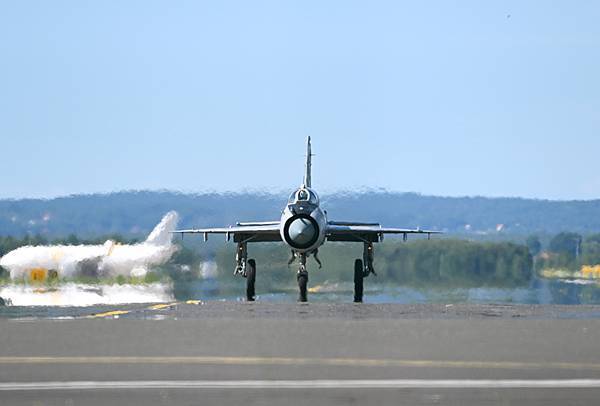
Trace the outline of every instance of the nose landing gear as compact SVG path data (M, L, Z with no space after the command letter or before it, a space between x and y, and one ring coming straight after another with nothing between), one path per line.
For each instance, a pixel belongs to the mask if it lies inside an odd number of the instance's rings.
M298 284L299 290L299 295L298 302L307 302L307 293L308 273L306 269L306 254L299 254L300 265L298 270L297 277Z
M307 302L307 295L308 273L306 266L307 259L310 254L304 253L300 253L292 250L291 257L287 264L290 265L297 259L298 259L300 263L299 268L297 274L297 278L299 290L298 302ZM322 264L318 257L318 250L315 250L312 254L321 269Z

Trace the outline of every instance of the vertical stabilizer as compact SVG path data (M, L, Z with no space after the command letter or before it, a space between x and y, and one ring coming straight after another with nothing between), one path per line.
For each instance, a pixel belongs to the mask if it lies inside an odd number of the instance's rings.
M306 163L305 174L303 184L306 187L310 188L311 186L311 159L312 155L311 150L311 138L309 135L307 138L307 144Z
M174 211L170 211L164 216L159 224L155 227L146 240L146 243L157 245L167 245L171 244L172 236L171 232L175 230L178 220L178 214Z

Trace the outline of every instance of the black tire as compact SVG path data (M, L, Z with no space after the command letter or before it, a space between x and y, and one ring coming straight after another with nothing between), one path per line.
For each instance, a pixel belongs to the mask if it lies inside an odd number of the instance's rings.
M363 301L363 282L364 276L363 265L363 261L360 259L356 259L354 266L354 302L359 303Z
M297 273L297 277L299 289L299 297L298 301L301 302L307 302L307 290L308 276L308 272L304 271Z
M246 276L246 289L247 301L255 301L255 291L256 269L256 263L254 259L249 259L247 263Z

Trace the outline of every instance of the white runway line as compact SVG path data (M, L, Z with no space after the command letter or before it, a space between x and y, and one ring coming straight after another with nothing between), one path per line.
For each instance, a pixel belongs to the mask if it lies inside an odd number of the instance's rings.
M554 388L600 388L600 379L585 379L511 380L506 379L490 380L472 380L468 379L454 380L399 379L395 380L218 380L181 380L173 381L169 380L155 381L88 381L4 382L0 383L0 391L23 391L82 390L131 389L350 389L354 388L367 389L426 389L430 388L445 389L479 389Z

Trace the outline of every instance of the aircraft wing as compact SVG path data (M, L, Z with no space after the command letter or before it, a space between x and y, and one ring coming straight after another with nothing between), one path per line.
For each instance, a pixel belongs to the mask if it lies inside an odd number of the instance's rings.
M224 234L228 242L233 236L234 242L258 242L281 241L280 230L280 221L273 221L271 222L257 222L239 223L235 226L211 228L188 229L176 230L171 233L179 234L183 237L184 234L202 234L206 242L209 234Z
M441 231L416 229L382 227L381 225L374 223L331 222L329 221L326 233L328 241L344 241L367 242L378 242L382 240L384 234L402 234L405 241L408 234L426 234L429 238L431 234L438 234L442 233Z

